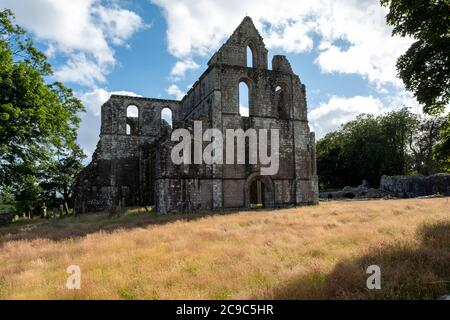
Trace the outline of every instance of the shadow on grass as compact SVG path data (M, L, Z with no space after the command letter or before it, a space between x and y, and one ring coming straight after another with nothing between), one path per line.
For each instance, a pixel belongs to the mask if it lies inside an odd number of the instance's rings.
M190 214L177 214L159 215L153 212L145 212L144 209L132 209L126 213L119 216L111 217L106 213L86 214L79 215L75 217L71 216L67 216L56 220L49 219L47 220L37 219L21 221L4 227L0 227L0 246L5 242L23 240L48 239L55 241L59 241L83 237L100 231L110 233L120 229L124 230L138 228L145 228L151 226L156 226L183 221L188 222L212 216L236 214L245 210L239 210L219 211ZM249 210L245 212L272 211L276 209L262 209L260 210Z
M363 256L356 259L342 261L328 274L318 271L271 290L261 298L268 299L436 299L442 295L450 293L450 222L444 221L433 224L425 225L418 230L416 237L420 240L420 244L400 244L384 246L381 245L370 250ZM378 265L381 270L381 290L367 290L366 282L370 274L366 274L367 266Z

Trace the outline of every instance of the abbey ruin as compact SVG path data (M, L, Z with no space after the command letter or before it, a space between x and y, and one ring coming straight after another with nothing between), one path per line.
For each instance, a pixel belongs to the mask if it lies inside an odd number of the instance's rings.
M295 205L314 204L318 202L318 183L315 154L315 138L308 125L305 87L294 73L286 57L279 55L273 57L271 71L268 67L268 52L261 37L250 18L246 17L226 42L210 59L206 70L181 101L113 95L102 107L100 139L91 162L78 177L75 194L75 209L77 213L104 211L115 206L155 206L158 213L239 208L249 208L254 203L266 207L281 207ZM179 127L193 131L195 121L202 121L202 128L233 129L265 128L279 130L279 171L273 175L261 175L261 164L206 164L176 165L171 160L171 151L175 143L171 139L171 132ZM240 114L239 104L240 86L243 82L248 88L249 115ZM162 114L167 109L172 115L172 124L162 119ZM248 66L247 52L251 52L252 58ZM245 149L250 148L246 139Z

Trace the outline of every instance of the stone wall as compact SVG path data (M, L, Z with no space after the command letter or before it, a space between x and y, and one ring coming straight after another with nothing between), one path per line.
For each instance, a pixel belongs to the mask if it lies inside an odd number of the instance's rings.
M2 225L6 225L11 223L14 221L16 214L13 212L5 210L0 210L0 226Z
M161 138L170 136L171 128L161 119L161 113L164 108L169 108L175 116L181 105L180 101L143 98L113 95L102 107L101 117L102 121L99 141L91 162L78 177L75 192L75 211L80 212L91 212L102 211L115 206L134 206L155 205L154 179L158 174L156 165L156 148ZM128 106L136 106L138 110L138 116L133 118L127 117L127 110ZM132 124L136 127L127 133L127 124ZM178 120L174 116L173 121Z
M162 213L231 208L250 208L251 189L257 179L265 192L262 200L266 207L274 207L303 204L313 204L318 202L318 183L315 161L315 138L308 125L307 116L306 91L298 76L294 74L288 60L283 56L273 56L272 70L268 70L268 52L261 37L250 18L246 17L224 45L215 53L208 63L208 67L181 101L115 96L103 105L100 139L91 163L79 177L76 190L76 210L80 212L101 211L114 206L155 205L158 212ZM226 129L280 129L280 171L272 176L260 176L260 164L217 164L173 165L170 155L175 142L169 141L172 129L183 128L193 133L194 121L201 121L203 129L216 128L225 133ZM241 116L239 112L239 82L245 82L249 88L249 117ZM173 121L172 128L161 123L161 110L167 107L171 109ZM131 104L138 107L138 118L127 118L127 109ZM251 48L253 55L252 66L247 66L247 47ZM131 134L127 134L127 124L131 130ZM210 142L202 142L204 148ZM224 142L224 160L226 155ZM249 148L247 141L244 148Z
M387 191L398 197L406 198L410 198L422 196L434 195L438 194L443 195L450 196L450 174L442 174L444 173L427 176L382 176L380 184L380 190Z

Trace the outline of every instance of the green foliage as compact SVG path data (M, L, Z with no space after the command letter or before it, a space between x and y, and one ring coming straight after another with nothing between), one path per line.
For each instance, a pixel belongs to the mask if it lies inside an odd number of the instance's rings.
M16 205L16 209L20 212L28 212L32 211L34 207L45 201L42 197L42 189L39 185L39 179L34 175L27 175L22 178L20 188L17 189L15 197L17 202Z
M440 170L439 166L433 161L432 149L436 143L438 135L438 128L442 119L426 119L420 120L418 116L405 109L376 117L372 115L360 115L357 119L342 126L340 130L328 134L317 142L317 163L320 186L322 190L359 185L363 180L367 180L372 187L378 186L382 175L402 175L413 173L430 174Z
M420 103L424 105L424 112L431 114L439 114L443 112L446 106L450 101L450 37L431 44L421 40L414 43L407 51L407 52L398 59L397 66L400 78L403 79L405 86L409 91L414 92L415 96Z
M51 204L55 207L58 203L61 195L63 201L69 205L73 206L73 190L77 175L83 168L82 162L85 156L82 150L77 145L74 148L60 151L62 152L56 158L47 162L44 172L44 178L40 185L44 193L47 200L47 205Z
M328 134L317 142L316 149L317 165L319 177L320 189L328 189L337 188L349 184L348 180L349 176L347 173L348 167L346 164L344 152L344 137L342 131L328 133Z
M4 210L5 209L10 210L14 210L15 208L15 199L13 191L11 188L0 188L0 210Z
M441 166L444 172L450 172L450 114L448 114L446 118L443 122L441 126L440 140L434 148L434 158Z
M409 91L413 92L418 101L424 106L424 112L433 115L442 114L450 101L450 0L381 0L381 4L389 8L389 12L386 18L388 24L394 26L393 35L410 36L417 40L397 61L397 70L400 77ZM434 159L445 171L450 172L450 131L447 119L442 125L440 139L434 150Z
M444 120L444 117L430 117L422 120L417 127L409 143L409 148L412 152L413 166L413 172L424 175L429 175L444 170L438 162L434 158L433 146L436 146L440 138L440 127Z
M442 113L445 107L450 101L450 0L381 0L381 4L389 8L389 12L386 18L388 24L394 26L393 35L410 36L418 40L397 60L397 70L407 89L413 92L418 101L424 105L424 112L431 114L437 114Z
M14 16L10 10L0 11L0 164L0 189L8 188L14 190L22 208L28 207L41 200L43 191L41 184L43 179L47 177L49 168L55 163L57 156L78 148L76 144L77 131L79 124L79 113L85 110L82 104L74 95L72 91L60 83L47 84L44 78L52 74L51 66L47 62L45 55L37 50L22 28L15 24Z

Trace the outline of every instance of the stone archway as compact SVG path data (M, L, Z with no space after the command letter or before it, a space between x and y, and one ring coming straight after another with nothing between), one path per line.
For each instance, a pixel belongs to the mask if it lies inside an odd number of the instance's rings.
M257 171L248 177L245 183L244 189L245 199L245 207L250 208L253 201L260 202L266 208L270 208L274 206L274 187L272 179L268 176L261 175Z

